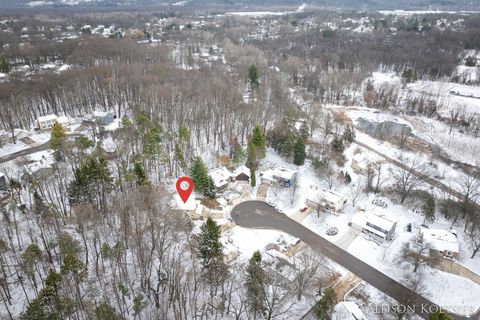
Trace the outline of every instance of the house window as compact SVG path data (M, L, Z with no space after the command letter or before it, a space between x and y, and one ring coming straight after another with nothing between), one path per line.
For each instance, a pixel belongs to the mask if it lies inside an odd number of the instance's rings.
M366 225L382 233L383 234L387 235L388 233L389 232L369 222L367 222Z

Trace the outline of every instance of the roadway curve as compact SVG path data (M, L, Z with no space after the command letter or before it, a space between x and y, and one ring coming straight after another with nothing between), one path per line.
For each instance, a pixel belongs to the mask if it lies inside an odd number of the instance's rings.
M290 234L300 239L307 244L313 249L323 254L340 265L344 267L371 285L397 301L407 301L407 297L414 297L415 305L415 312L424 319L428 319L429 314L428 310L436 310L438 306L396 281L342 249L285 215L277 213L278 212L264 201L253 200L243 202L237 205L232 209L231 216L237 225L248 228L269 229L279 230ZM480 309L477 313L469 317L452 314L452 318L456 320L476 320L480 318Z

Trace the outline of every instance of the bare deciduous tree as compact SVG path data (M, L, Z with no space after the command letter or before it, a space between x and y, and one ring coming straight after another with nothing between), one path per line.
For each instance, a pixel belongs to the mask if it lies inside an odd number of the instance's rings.
M420 266L429 264L433 264L438 260L438 256L434 253L430 251L432 247L430 243L424 241L421 234L419 234L410 242L405 243L401 253L403 260L407 261L413 265L413 271L415 274Z
M424 164L421 163L421 159L419 157L415 157L410 163L404 165L400 168L394 168L392 171L392 176L395 182L395 186L401 197L400 203L403 203L411 192L423 184L423 177L427 175L427 169Z

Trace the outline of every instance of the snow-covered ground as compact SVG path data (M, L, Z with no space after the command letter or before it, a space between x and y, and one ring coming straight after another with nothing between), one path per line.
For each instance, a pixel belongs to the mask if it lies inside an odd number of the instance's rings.
M429 95L444 107L437 111L443 116L448 117L450 110L459 109L469 114L478 113L480 110L480 86L476 86L438 80L436 81L422 80L407 84L403 91L404 94L409 94L415 96ZM401 82L401 78L393 72L374 72L369 79L373 81L373 84L376 89L397 87L400 88ZM461 70L466 67L460 66Z
M35 144L33 145L29 145L19 140L17 140L15 144L11 143L6 144L1 147L0 150L0 157L1 157L17 152L27 149L33 146L42 144L50 140L50 133L48 132L36 133L32 131L30 136L28 137L33 140Z
M388 204L388 209L381 209L371 203L377 196L373 194L360 198L355 208L349 203L342 214L338 215L322 213L319 219L314 211L304 222L304 225L326 239L333 242L339 239L349 229L348 223L359 208L369 212L376 210L383 210L390 216L395 218L397 222L396 235L392 241L384 242L366 235L362 234L355 239L347 250L357 257L400 282L405 278L406 272L411 272L412 267L402 262L400 255L403 245L411 240L417 233L423 222L423 216L401 205L395 204L385 197L379 197ZM426 267L421 271L427 285L427 292L432 301L444 307L458 306L462 309L472 312L479 308L480 285L461 277ZM466 237L459 235L460 253L459 262L475 272L480 274L480 258L470 259L471 248ZM448 230L451 222L444 219L437 213L437 220L429 225L430 228L443 229ZM326 228L337 227L339 231L338 235L332 237L325 234ZM411 222L413 226L412 232L407 232L405 228ZM451 297L452 292L456 292L455 297Z
M359 208L369 212L380 210L397 221L396 236L392 241L382 242L377 239L362 234L355 239L347 250L355 256L395 279L402 282L411 266L403 262L400 256L404 244L409 242L418 232L420 227L424 222L424 217L420 214L413 211L413 207L393 203L390 199L381 195L370 194L361 196L354 208L349 198L342 214L337 215L321 212L318 218L317 212L313 212L303 221L304 225L321 236L330 241L334 242L341 238L349 229L348 223ZM421 272L427 286L426 290L430 299L434 302L446 308L455 308L455 312L467 314L471 313L480 307L480 285L461 277L436 270L429 267L424 267ZM306 198L317 191L314 186L325 187L325 183L317 177L308 163L298 168L288 163L273 151L269 150L267 154L266 162L271 165L280 166L298 171L298 182L299 186L292 205L290 201L291 189L285 188L274 189L270 188L267 197L268 201L273 201L290 216L304 206ZM459 263L480 274L480 256L470 260L471 248L467 236L458 231L458 240L460 247ZM360 183L363 178L349 169L351 160L345 164L345 169L351 173L352 179L352 185L336 184L335 190L349 197L355 184ZM438 212L436 222L428 224L430 228L449 230L451 222L443 218ZM395 148L384 143L381 150L393 158L397 157ZM445 173L448 181L458 180L458 172L450 170ZM375 199L380 199L389 205L387 209L379 208L371 202ZM331 227L336 227L339 231L337 235L333 236L326 235L326 230ZM350 160L357 147L352 146L344 152ZM407 232L405 228L411 222L413 226L412 232ZM368 144L379 144L372 137ZM453 289L456 293L455 298L449 298ZM403 157L410 157L415 156L403 153ZM363 150L368 158L369 150ZM259 243L263 246L263 239ZM248 246L243 250L247 251Z
M427 174L436 179L439 179L447 185L457 190L460 190L460 184L467 175L460 170L454 168L440 161L435 161L431 164L430 150L423 150L424 153L415 153L403 150L391 143L378 140L365 133L357 130L356 135L357 140L364 143L385 155L393 159L400 161L408 166L416 159L420 161L426 168ZM447 146L446 151L453 155L457 146L453 146L451 140L453 137L449 137L445 126L440 126L438 120L436 123L427 118L422 118L434 125L430 132L426 133L421 131L410 122L404 119L405 118L418 122L418 117L413 118L405 117L393 116L386 113L377 113L372 109L367 109L357 108L354 110L349 110L348 114L355 123L361 118L374 122L378 122L391 121L407 125L412 129L412 133L427 141L437 143L440 147ZM453 159L465 162L473 162L474 165L478 160L476 151L480 148L478 140L472 137L469 139L462 138L462 144L464 147L461 154L457 154ZM442 128L437 135L436 128ZM435 138L431 138L436 134Z

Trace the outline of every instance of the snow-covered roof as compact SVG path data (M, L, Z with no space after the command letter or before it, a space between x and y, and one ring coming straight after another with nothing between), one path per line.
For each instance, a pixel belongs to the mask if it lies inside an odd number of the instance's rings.
M243 173L249 177L250 177L250 169L244 165L242 165L235 169L235 171L233 173L234 176L237 176Z
M209 171L208 175L212 178L212 179L214 183L215 187L220 188L228 184L228 181L231 175L231 173L224 167L220 167Z
M349 301L343 301L338 304L335 308L335 315L339 315L338 319L349 320L367 320L366 316L364 314L357 305L356 303Z
M394 219L383 214L378 214L362 211L360 211L354 215L352 219L352 224L358 225L367 230L377 235L384 237L386 236L388 232L392 230L396 223Z
M297 172L296 171L280 167L281 168L275 168L274 171L274 177L279 177L286 180L290 180L293 179L293 178Z
M313 190L307 194L307 199L310 201L317 203L322 201L326 201L332 203L342 203L346 200L345 196L337 192L330 190L323 189L319 189L316 186L315 190Z
M280 178L280 179L287 180L292 180L295 175L297 172L293 170L288 169L281 167L277 167L277 168L265 170L262 174L262 178L272 181L275 181Z
M49 114L51 115L40 116L36 119L40 122L45 122L55 120L57 119L57 116L54 114Z
M97 118L104 117L111 113L112 112L97 111L93 111L93 116Z
M438 229L434 229L422 228L421 232L423 239L423 241L429 243L432 247L432 249L442 252L447 251L455 253L459 253L459 245L456 236L448 230Z
M331 203L343 203L346 199L343 195L331 190L323 190L323 197L322 195L323 200L324 200Z

